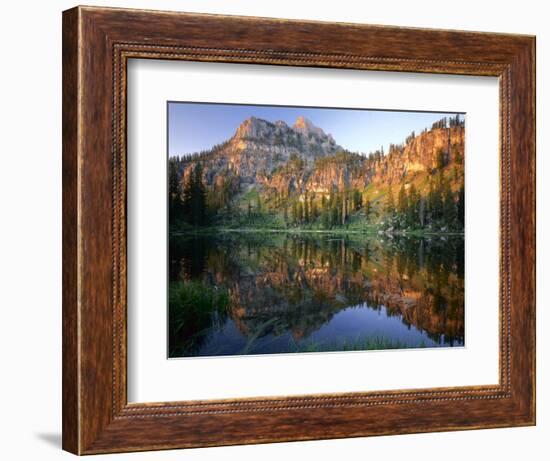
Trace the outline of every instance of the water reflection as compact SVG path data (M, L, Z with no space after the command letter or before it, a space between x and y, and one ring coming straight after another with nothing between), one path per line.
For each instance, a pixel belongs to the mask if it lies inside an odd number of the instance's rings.
M169 249L170 301L169 352L171 357L351 350L421 347L460 346L464 344L464 237L451 237L383 239L352 234L345 235L232 232L228 233L195 235L171 235Z

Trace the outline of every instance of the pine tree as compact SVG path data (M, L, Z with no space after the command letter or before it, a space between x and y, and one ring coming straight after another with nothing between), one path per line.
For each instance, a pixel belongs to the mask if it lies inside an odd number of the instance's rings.
M422 228L424 228L425 222L425 218L426 202L424 198L425 197L420 196L419 201L418 210L420 226Z
M443 149L441 148L437 150L436 157L436 169L441 170L445 165L445 153Z
M370 217L370 215L372 211L372 205L370 200L366 198L364 206L364 211L367 222L368 221Z
M261 198L259 192L256 197L256 211L257 213L261 213L262 209Z
M454 158L454 162L455 164L460 165L462 164L462 158L460 150L457 146L453 146L452 150L454 154L453 156Z
M459 227L463 230L465 225L465 192L463 184L460 189L458 194L457 209L457 219Z
M194 181L195 185L194 194L193 208L194 224L201 225L205 223L206 209L206 191L204 185L202 181L202 167L200 163L197 163L195 170L195 176Z
M206 191L202 179L202 168L200 162L195 165L194 171L190 174L183 193L183 207L186 219L190 224L197 226L203 225L206 220Z
M331 223L330 222L331 218L330 217L330 211L328 207L326 207L323 209L322 216L322 225L324 229L326 229L330 228Z
M407 201L407 224L410 226L416 226L417 222L417 211L419 199L414 183L410 185Z
M292 204L292 220L293 224L297 224L299 222L298 207L298 203L295 199Z
M169 160L169 177L168 181L169 187L169 213L170 219L177 219L181 211L181 196L180 185L178 176L177 165L175 161Z
M346 220L347 216L347 205L346 194L345 190L342 194L341 216L341 224L344 225L345 225Z
M338 207L336 203L336 201L334 201L332 205L330 213L331 213L331 217L330 222L331 222L331 226L337 225L338 223L338 218L339 214L338 211Z
M437 176L435 183L435 185L431 191L430 203L430 208L432 221L439 221L444 219L445 185L447 181L445 179L441 171Z
M317 202L314 201L312 197L310 205L311 215L311 220L315 220L317 218L318 214Z
M437 193L432 180L430 178L428 185L428 191L426 203L427 207L427 211L429 212L428 219L431 225L438 217L439 212L438 207L439 203L437 197Z
M400 214L404 214L406 212L407 208L407 197L406 192L404 186L404 184L402 183L398 193L398 201L397 205L398 211Z
M393 215L395 211L395 205L392 186L390 182L388 189L386 200L386 202L385 209L387 213Z
M303 223L304 219L304 209L303 205L301 201L298 201L297 204L297 215L298 221L299 223Z
M358 210L362 208L362 194L356 189L354 189L353 194L353 206L354 210Z
M185 216L186 222L192 223L192 218L191 214L192 212L192 208L193 192L195 188L194 181L194 175L192 171L188 176L185 182L182 195L183 209Z
M450 228L454 227L457 213L456 212L456 206L453 194L451 188L449 181L445 181L443 192L443 218L445 225Z

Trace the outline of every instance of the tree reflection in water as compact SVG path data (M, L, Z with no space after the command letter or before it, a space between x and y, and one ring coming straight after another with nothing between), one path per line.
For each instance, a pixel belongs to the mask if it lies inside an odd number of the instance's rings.
M171 357L376 349L391 348L458 346L464 345L464 240L463 236L402 237L393 239L355 234L335 234L226 232L214 234L190 235L170 235L169 260L170 292L187 284L199 285L206 295L210 290L227 295L228 301L223 307L206 305L205 310L211 312L199 324L187 314L189 310L171 296L169 349ZM177 324L172 319L179 315Z

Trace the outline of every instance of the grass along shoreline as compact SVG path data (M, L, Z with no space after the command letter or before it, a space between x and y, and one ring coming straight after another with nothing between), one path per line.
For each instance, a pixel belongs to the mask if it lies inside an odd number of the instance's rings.
M347 338L341 341L323 342L306 342L302 344L293 343L290 347L290 352L295 353L322 352L346 352L373 351L403 349L423 349L428 347L425 341L421 341L416 344L411 344L383 336L368 336L354 339Z

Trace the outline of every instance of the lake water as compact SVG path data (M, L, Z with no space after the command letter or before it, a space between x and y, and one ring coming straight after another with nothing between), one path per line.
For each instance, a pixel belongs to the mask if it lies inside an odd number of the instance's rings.
M464 346L464 237L434 236L428 238L367 236L358 234L221 232L215 233L171 235L169 241L169 286L170 294L169 357L176 357L336 351Z

